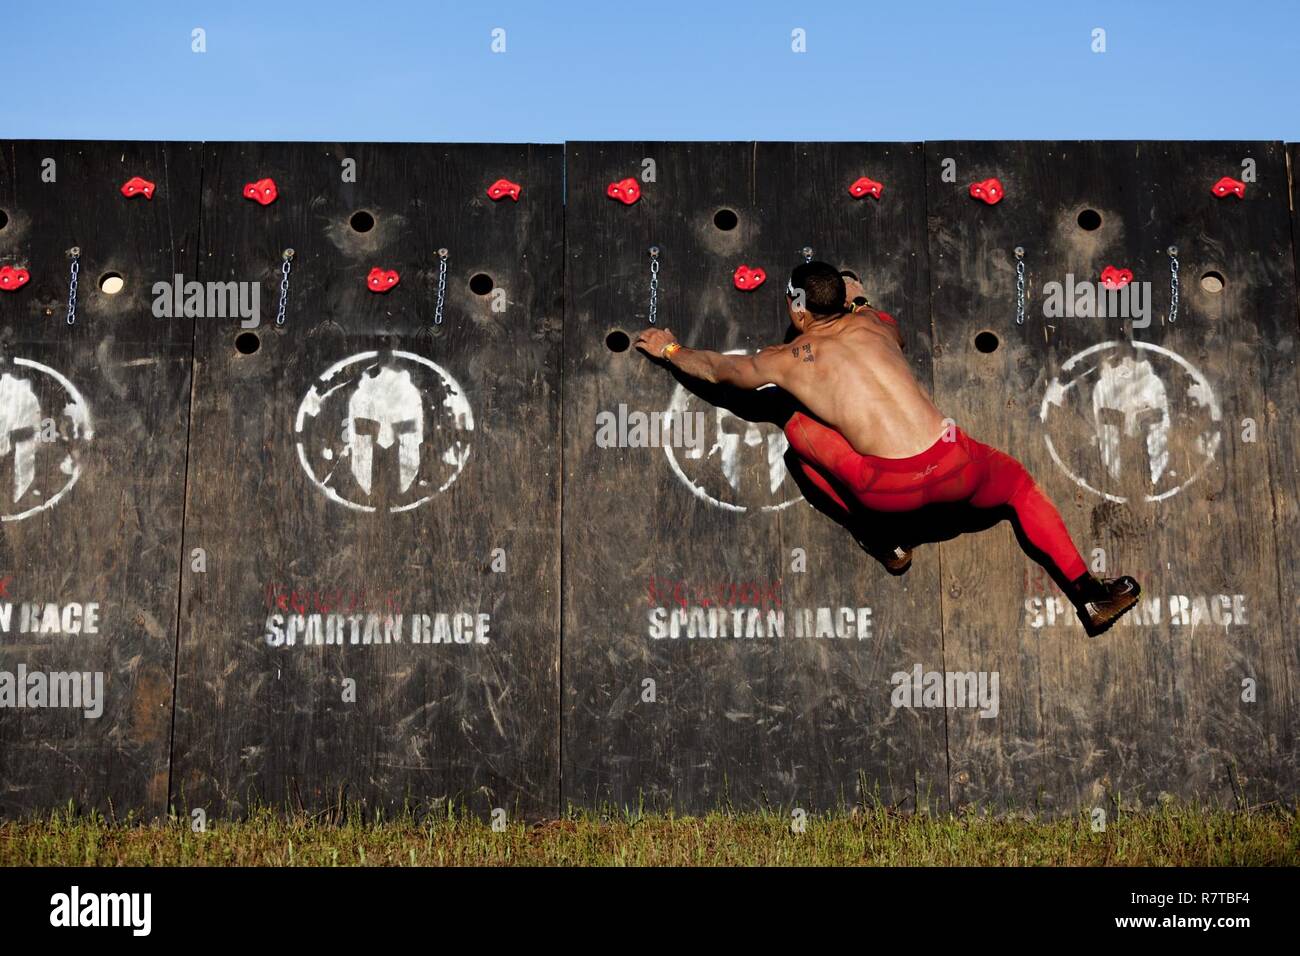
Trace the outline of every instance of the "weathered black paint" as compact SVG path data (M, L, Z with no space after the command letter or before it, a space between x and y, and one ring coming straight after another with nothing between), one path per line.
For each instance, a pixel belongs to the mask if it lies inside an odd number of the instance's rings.
M674 474L662 448L597 448L596 415L624 404L647 413L666 410L677 382L637 351L611 352L604 342L612 328L634 334L647 323L650 245L662 250L658 322L693 347L750 350L786 336L785 279L806 244L820 257L860 273L875 303L899 316L920 379L928 382L930 371L921 156L915 144L569 144L565 347L564 797L574 804L669 804L696 810L724 803L824 806L879 798L908 807L933 803L943 782L943 714L893 710L889 704L890 674L941 659L937 562L923 561L899 581L859 550L844 531L800 499L782 510L737 512L700 499ZM795 637L790 620L784 637L673 639L648 636L651 608L713 599L744 608L755 603L754 591L716 594L713 584L762 583L791 617L795 608L871 607L873 626L869 639ZM607 183L640 174L646 157L655 161L657 178L631 207L606 198ZM766 269L767 283L751 293L734 289L731 275L740 264ZM847 187L863 174L884 183L884 200L851 198ZM730 231L714 225L719 208L735 212L739 223ZM794 548L807 551L807 572L791 572ZM726 500L716 453L710 453L716 494ZM654 682L656 701L646 701L646 680ZM788 478L781 498L798 497Z
M186 548L206 548L208 571L184 575L173 796L180 806L239 813L257 799L319 807L351 799L384 806L462 801L482 814L502 806L511 816L554 811L558 794L558 372L562 238L561 151L558 147L329 144L212 144L205 151L202 279L262 281L263 322L257 352L239 354L233 320L200 320L197 334ZM298 459L295 417L304 395L331 364L374 349L385 366L399 350L430 358L459 382L475 417L470 452L459 479L419 508L397 514L384 510L377 469L374 513L349 510L312 485ZM279 586L294 605L293 591L394 613L490 613L489 644L273 647L265 641L269 589ZM274 327L282 249L295 249L285 325ZM241 198L243 184L268 176L279 183L279 200L266 208ZM449 250L445 322L433 325L439 247ZM399 270L401 283L383 296L366 290L371 267ZM523 184L521 201L492 202L484 191L499 176ZM479 272L504 291L504 312L467 287ZM362 209L373 217L373 228L358 233L349 222ZM356 183L342 182L343 159L356 160ZM505 550L506 572L491 571L492 551ZM435 440L433 411L426 408L425 441ZM346 679L355 680L356 703L343 702ZM351 476L340 460L338 486Z
M26 383L40 404L40 416L67 432L63 388L24 361L35 361L65 376L84 399L94 437L71 444L36 445L36 478L20 499L26 505L57 492L59 462L68 448L81 475L55 504L0 526L0 602L14 604L7 631L0 633L0 671L103 672L105 705L102 716L88 719L80 709L0 710L0 816L15 816L73 804L107 813L162 813L166 807L174 667L176 606L188 421L192 321L155 319L151 312L153 283L193 269L196 255L200 146L187 144L47 142L0 143L0 207L8 221L0 231L0 264L28 267L32 281L15 293L0 293L0 373ZM19 634L19 602L99 603L98 634ZM5 515L16 514L15 452L22 435L6 425L0 480ZM77 322L66 324L70 265L67 249L81 249ZM120 186L137 174L157 184L153 199L123 197ZM99 279L112 271L125 282L116 296L101 292Z
M77 447L81 478L56 506L2 526L0 601L101 602L99 636L0 635L0 669L106 671L107 709L97 721L65 711L0 710L0 816L67 805L161 814L168 800L214 814L243 812L255 798L321 808L349 798L384 805L463 798L478 812L553 813L564 803L821 806L880 798L907 808L976 805L1060 812L1155 801L1162 792L1246 804L1295 797L1300 457L1292 421L1297 407L1295 267L1283 147L1268 143L569 144L565 217L559 147L18 142L0 145L0 262L31 267L31 285L0 298L3 371L23 357L65 373L87 400L95 437ZM1164 607L1161 623L1123 625L1092 641L1076 626L1032 627L1025 601L1058 593L1002 527L920 548L907 576L892 578L803 500L777 511L730 512L693 496L660 449L599 449L594 440L598 411L666 409L678 382L635 352L611 353L605 335L645 326L651 243L662 247L660 321L692 345L749 349L785 335L781 288L802 247L862 273L875 304L899 316L918 377L966 430L1021 457L1058 504L1083 550L1104 549L1109 572L1132 572ZM305 393L331 363L366 350L425 355L463 386L477 425L465 469L447 490L411 513L357 513L325 498L298 464L294 418ZM1201 476L1167 501L1114 503L1076 486L1050 457L1039 412L1046 388L1070 357L1102 341L1130 339L1168 348L1203 372L1221 406L1221 446ZM289 604L317 593L411 613L478 609L491 614L490 645L273 648L262 638L274 586ZM871 638L839 638L651 639L650 607L697 603L718 585L759 585L720 596L783 608L871 606ZM154 319L152 282L185 279L262 282L258 351L237 353L235 319ZM1110 263L1154 284L1153 325L1043 316L1044 282L1093 279ZM889 676L914 667L1000 673L1000 716L983 720L967 709L893 709ZM1169 624L1169 596L1244 594L1246 624ZM1244 200L1213 198L1209 186L1251 157L1258 173ZM658 174L631 208L605 197L608 182L640 174L649 157ZM1071 466L1096 468L1096 438L1077 425L1058 441ZM79 323L65 325L69 246L83 249ZM282 248L296 249L285 328L273 328ZM432 330L438 247L451 250L445 325ZM1028 321L1014 324L1015 245L1026 248ZM244 183L271 175L281 198L265 209L241 197ZM990 208L967 195L970 181L1000 176L1007 198ZM752 294L733 289L730 274L742 263L767 269L767 284ZM1180 248L1181 315L1168 323L1170 243ZM507 291L504 314L466 287L482 271ZM402 283L385 297L364 290L370 267L398 268ZM780 421L786 407L764 394L760 409L712 392L740 413ZM524 185L521 203L492 203L483 192L499 176ZM849 198L847 185L862 174L884 182L882 200ZM560 454L564 457L564 616L560 625ZM119 195L132 174L158 183L153 201ZM14 489L13 451L0 456L0 496ZM120 296L100 294L97 280L111 270L126 279ZM564 430L560 431L560 309L564 308ZM365 234L347 224L357 209L375 217ZM735 230L714 226L719 208L737 212ZM1083 208L1101 213L1098 230L1078 227ZM999 337L993 353L974 347L980 330ZM357 184L340 177L344 157L357 159ZM792 572L792 549L807 550L807 573ZM1176 468L1192 463L1184 440L1172 447ZM1200 286L1210 270L1226 279L1218 294ZM56 160L57 182L40 181L43 158ZM506 550L507 573L490 571L495 547ZM357 703L343 703L343 679L356 680ZM193 549L206 551L206 572L192 571ZM559 282L567 221L566 300Z
M1295 652L1279 617L1277 539L1270 471L1295 471L1294 445L1279 435L1294 412L1294 277L1287 242L1287 181L1281 146L1273 143L930 143L926 146L936 358L935 401L974 435L1019 456L1058 504L1086 559L1102 548L1108 574L1133 573L1162 608L1160 623L1140 624L1135 614L1100 639L1087 639L1067 608L1068 626L1034 628L1026 599L1056 593L1049 580L1031 572L1009 532L957 539L942 546L945 651L949 669L1000 671L1002 712L996 721L952 710L948 735L953 803L1069 812L1078 807L1147 804L1162 794L1253 802L1295 792L1296 764L1291 723ZM1221 444L1202 474L1176 494L1157 502L1140 447L1124 446L1123 477L1122 503L1078 487L1051 458L1040 413L1046 390L1070 357L1107 340L1152 343L1180 355L1202 372L1222 407ZM1151 281L1154 303L1147 329L1114 318L1044 317L1045 282L1096 281L1106 265L1132 269L1136 282ZM1153 367L1166 383L1173 416L1168 469L1190 475L1204 459L1185 438L1194 414L1168 359L1157 355ZM1245 625L1171 624L1170 595L1245 595ZM1051 435L1070 468L1095 470L1100 450L1096 435L1083 428ZM1222 175L1240 176L1245 157L1255 158L1259 175L1243 200L1215 198L1209 188ZM1025 247L1029 295L1025 324L1015 323L1015 246ZM990 176L1002 179L1007 198L992 208L969 198L968 183ZM1170 244L1178 248L1181 304L1177 321L1170 324ZM985 355L973 345L979 330L993 330L1002 344ZM1212 269L1227 278L1222 292L1211 295L1199 282ZM1078 224L1083 209L1100 212L1101 226L1089 232ZM1259 680L1258 702L1241 701L1245 677ZM1244 418L1260 424L1256 443L1242 442ZM957 183L940 180L945 157L956 160ZM1152 357L1124 346L1112 355ZM1099 366L1103 353L1081 364Z

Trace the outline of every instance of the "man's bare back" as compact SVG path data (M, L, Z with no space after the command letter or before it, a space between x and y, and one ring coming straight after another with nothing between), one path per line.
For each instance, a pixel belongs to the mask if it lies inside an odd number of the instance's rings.
M772 355L769 367L780 372L773 383L787 390L814 415L844 436L859 454L890 458L912 457L937 442L946 427L944 417L913 376L894 328L870 311L814 322L791 343L763 350Z
M862 284L850 274L844 285L843 312L817 318L791 304L790 317L800 335L788 344L766 347L751 356L734 356L691 350L680 350L673 363L689 374L705 380L753 388L769 383L783 388L817 418L841 434L859 454L887 458L908 458L923 452L941 438L946 428L945 419L915 378L901 348L902 341L896 326L867 306ZM651 354L659 354L675 340L670 331L646 329L636 343Z

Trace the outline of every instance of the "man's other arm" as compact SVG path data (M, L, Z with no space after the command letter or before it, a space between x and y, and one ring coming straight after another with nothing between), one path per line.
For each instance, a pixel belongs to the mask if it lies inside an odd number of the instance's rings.
M647 329L637 337L636 346L655 358L662 358L687 375L707 382L726 385L744 389L756 389L768 384L782 386L788 359L787 347L773 346L749 355L735 355L706 350L677 347L665 358L663 351L669 344L678 344L667 329Z

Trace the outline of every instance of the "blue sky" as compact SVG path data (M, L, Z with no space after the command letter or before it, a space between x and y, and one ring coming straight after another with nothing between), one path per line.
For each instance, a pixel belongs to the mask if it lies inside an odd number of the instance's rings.
M1295 65L1300 59L1300 2L1245 3L1157 0L1118 2L944 0L940 2L695 2L627 0L617 3L516 2L201 2L197 0L6 0L0 41L8 91L0 125L2 138L551 142L588 139L920 140L925 139L1300 139ZM191 29L206 29L207 53L191 53ZM807 53L791 52L791 30L806 30ZM1091 31L1106 29L1107 52L1091 52ZM491 53L491 30L505 29L506 53Z

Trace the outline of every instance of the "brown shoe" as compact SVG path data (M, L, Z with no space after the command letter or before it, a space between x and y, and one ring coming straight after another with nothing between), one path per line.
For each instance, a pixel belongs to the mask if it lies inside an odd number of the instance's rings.
M1141 593L1140 584L1129 575L1113 579L1104 579L1097 582L1097 590L1077 605L1077 613L1088 634L1095 637L1109 629L1121 617L1135 606Z
M912 549L896 545L892 547L883 544L879 529L869 529L864 525L847 525L848 529L859 547L874 559L878 561L893 575L901 575L911 567L913 553Z
M895 546L893 549L880 554L880 559L886 570L895 575L900 575L904 573L910 568L913 557L913 550Z

